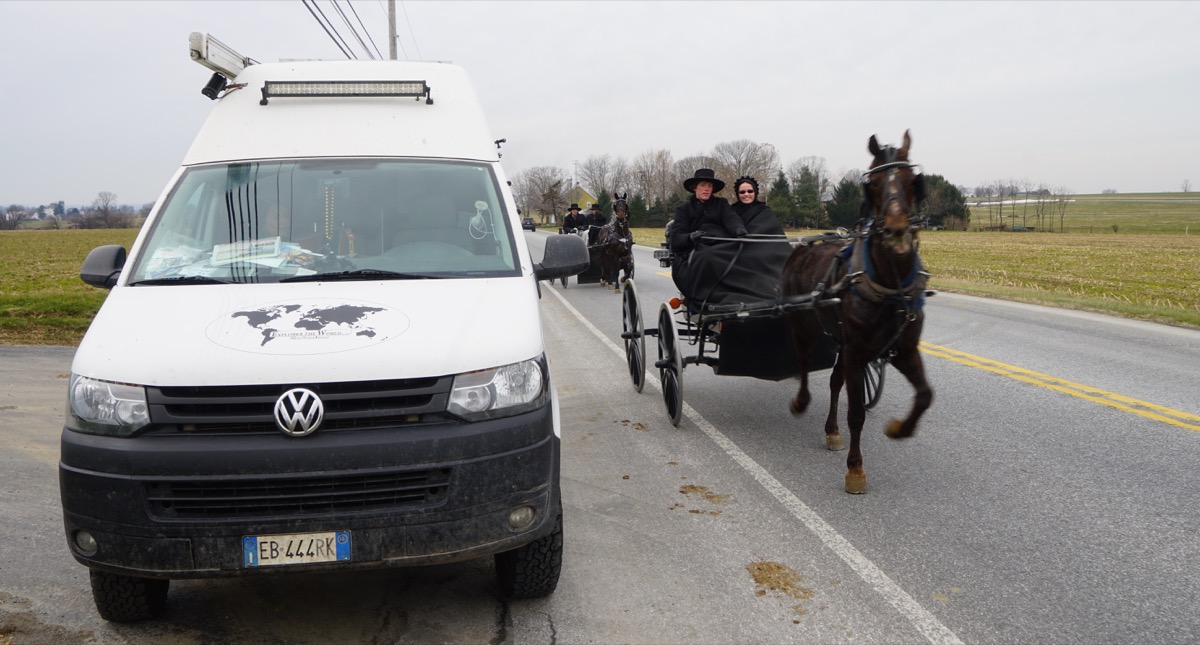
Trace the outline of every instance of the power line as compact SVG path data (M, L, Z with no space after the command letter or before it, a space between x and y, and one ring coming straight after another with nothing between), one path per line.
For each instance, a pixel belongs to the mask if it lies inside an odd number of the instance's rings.
M418 45L409 20L405 6L403 1L400 2L401 9L404 15L405 21L413 41L415 47L417 51L417 55L418 59L422 58Z
M336 45L348 59L356 58L348 49L340 35L324 15L323 11L315 4L315 0L312 0L312 5L309 4L310 0L302 0L305 6L334 42Z
M342 19L345 24L364 51L368 57L373 59L375 57L368 48L357 30L349 20L345 13L337 2L337 0L331 0L332 6Z
M382 54L379 50L373 39L370 35L370 31L366 28L350 0L346 0L347 4L350 8L359 24L362 28L363 32L367 37L379 58L382 59L384 58Z

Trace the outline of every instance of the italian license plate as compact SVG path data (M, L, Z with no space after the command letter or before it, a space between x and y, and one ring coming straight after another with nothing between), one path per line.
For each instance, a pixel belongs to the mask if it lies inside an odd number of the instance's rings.
M351 561L351 540L350 531L335 531L331 532L254 536L245 536L242 541L243 551L243 562L245 567L257 567L345 561Z

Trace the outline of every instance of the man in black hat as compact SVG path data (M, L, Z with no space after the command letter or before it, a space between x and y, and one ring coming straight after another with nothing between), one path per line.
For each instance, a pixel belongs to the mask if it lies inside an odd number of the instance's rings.
M673 279L684 295L699 302L706 301L720 277L720 268L707 260L698 245L703 237L745 237L746 230L741 219L726 200L713 195L724 188L725 183L716 178L713 169L702 168L696 170L693 176L683 182L683 187L693 195L676 209L669 233L669 244L675 258L672 270Z
M604 216L598 204L592 204L590 215L587 218L589 227L588 238L589 245L595 245L601 228L608 222Z
M568 209L568 213L563 220L563 225L560 232L565 233L572 233L582 225L581 219L579 212L580 209L577 203L572 203Z

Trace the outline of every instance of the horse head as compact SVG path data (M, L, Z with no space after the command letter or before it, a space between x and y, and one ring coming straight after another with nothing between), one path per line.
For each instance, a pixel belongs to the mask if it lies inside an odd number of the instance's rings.
M614 200L612 206L615 217L622 220L626 219L628 215L628 204L626 200L627 194L613 194Z
M916 228L918 224L916 210L924 195L923 176L914 170L915 165L908 160L911 141L910 132L905 130L902 147L880 146L875 136L871 136L868 143L868 150L873 156L872 164L864 175L863 187L869 220L869 234L879 233L884 244L896 254L907 255L915 249Z

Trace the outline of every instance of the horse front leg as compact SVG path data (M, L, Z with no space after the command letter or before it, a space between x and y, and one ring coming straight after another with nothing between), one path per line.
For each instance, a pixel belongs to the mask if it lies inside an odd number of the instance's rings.
M793 416L799 416L803 414L811 400L811 395L808 385L808 376L807 371L802 370L799 377L800 382L800 386L797 393L789 403L789 410Z
M844 450L844 443L838 427L837 419L839 408L839 399L845 376L843 371L842 354L840 351L831 374L829 383L830 391L830 404L825 426L825 442L827 450L836 451Z
M909 351L892 359L891 364L906 377L915 390L912 407L909 414L903 421L891 418L885 430L886 436L893 439L902 439L912 437L915 433L918 422L925 411L931 406L933 398L933 392L928 383L923 365L923 361L918 350L914 347Z
M865 418L865 390L864 379L866 362L856 357L845 357L845 362L844 377L848 400L847 423L850 435L850 444L847 459L847 471L845 477L845 491L852 494L861 494L867 492L867 480L861 450L861 436Z
M800 314L793 314L789 319L789 331L793 341L799 373L800 386L797 393L789 403L789 410L793 416L798 416L804 413L811 401L811 395L808 384L808 367L812 350L810 338L804 327Z

